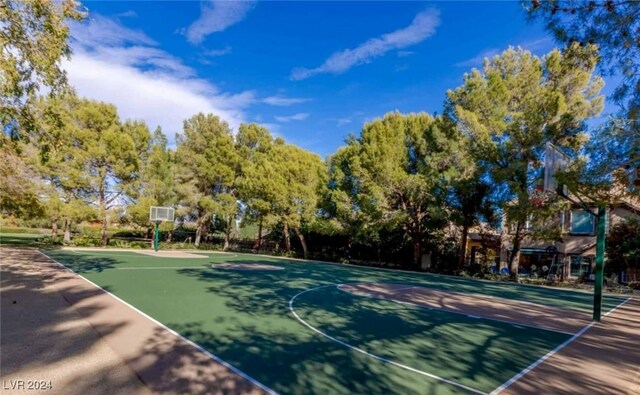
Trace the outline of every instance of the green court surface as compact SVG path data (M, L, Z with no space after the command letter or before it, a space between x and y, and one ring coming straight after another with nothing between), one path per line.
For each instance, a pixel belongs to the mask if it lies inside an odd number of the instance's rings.
M568 334L523 326L350 294L337 289L336 284L362 282L398 283L450 291L486 295L578 310L590 311L593 297L588 293L416 273L379 270L361 267L231 253L208 253L206 259L161 258L130 252L46 250L46 254L199 345L276 392L284 394L315 393L319 394L374 393L412 394L489 393L572 336ZM211 266L220 263L262 264L281 267L285 270L222 270ZM605 313L622 302L624 298L606 296L603 301Z

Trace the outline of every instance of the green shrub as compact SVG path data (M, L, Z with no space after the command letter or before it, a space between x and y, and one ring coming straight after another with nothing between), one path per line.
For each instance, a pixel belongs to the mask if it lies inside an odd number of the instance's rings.
M148 235L146 230L120 230L113 233L112 237L127 238L144 238Z
M136 249L145 248L150 248L151 245L150 242L140 241L135 240L129 241L130 240L113 239L108 240L108 246L112 247L121 248L132 248Z
M38 238L37 241L43 244L53 246L63 245L63 238L59 236L55 237L49 236L43 236L45 237Z
M72 246L81 247L99 247L101 243L101 241L100 237L78 236L76 236L71 239L70 245Z

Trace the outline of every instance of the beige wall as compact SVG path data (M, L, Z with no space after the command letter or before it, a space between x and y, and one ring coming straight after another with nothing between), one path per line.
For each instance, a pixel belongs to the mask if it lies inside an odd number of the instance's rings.
M622 208L618 207L610 211L610 221L609 226L614 226L626 220L633 219L640 220L640 215L633 212L626 208Z

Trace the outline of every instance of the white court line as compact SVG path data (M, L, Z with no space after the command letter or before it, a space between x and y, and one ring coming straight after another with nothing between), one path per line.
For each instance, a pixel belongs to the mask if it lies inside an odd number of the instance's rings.
M112 252L91 250L83 250L67 249L62 251L70 251L77 254L84 255L97 255L114 256L129 257L154 258L158 257L147 255L141 254L134 251L129 252L123 251L116 251Z
M208 266L183 266L179 267L134 267L112 268L107 268L103 270L160 270L167 269L165 270L186 269L207 269L210 267Z
M186 338L177 332L150 316L135 307L122 299L104 289L98 285L78 274L66 266L37 249L38 252L78 277L117 300L169 332L192 346L215 361L219 363L258 387L270 394L277 395L278 393L240 370L217 356L213 354L194 342Z
M391 290L395 291L399 291L411 289L415 288L419 288L416 286L407 286L409 287L397 288Z
M518 380L534 369L546 360L577 339L597 323L597 321L592 321L572 337L561 344L537 360L497 388L492 391L489 395L496 395L498 394L510 386ZM604 315L606 317L633 298L629 297Z
M230 254L232 253L222 252L218 253L214 253L210 252L212 253L201 253L211 257L209 258L214 258L213 254L214 255L219 254ZM234 258L238 257L238 254L235 254L231 256L222 256L219 258Z
M603 315L605 317L609 315L619 308L620 307L625 304L633 298L634 297L629 297L622 302L616 306L611 310Z
M313 331L328 339L352 350L363 354L380 361L386 363L432 378L477 394L487 395L487 393L467 386L463 384L423 371L411 367L377 355L368 352L364 350L351 345L327 334L314 327L302 319L294 310L293 303L297 297L305 293L319 289L336 286L337 287L343 284L330 284L328 285L320 286L300 292L292 297L289 302L289 309L295 318L301 323Z
M111 252L104 250L86 250L66 249L65 249L59 251L70 251L77 254L103 255L110 256L132 257L141 258L152 258L175 259L198 259L196 258L183 258L166 256L162 256L148 255L141 252L133 250L129 251L123 251L119 250ZM196 250L199 252L187 251L191 253L203 255L203 258L199 258L201 259L210 258L214 259L221 258L234 258L238 257L238 253L230 256L225 256L231 253L222 253L204 252L200 252L200 250ZM215 257L216 254L226 254L223 256ZM173 251L184 251L182 250L170 250Z
M463 315L467 317L482 320L499 322L511 325L515 327L524 327L569 335L574 335L574 333L559 330L546 327L524 324L496 318L492 318L472 315L462 312L455 311L450 309L421 305L413 302L396 300L382 295L377 295L366 293L365 294L346 291L341 288L342 285L349 285L347 284L340 284L337 288L343 292L350 293L356 295L370 297L389 301L395 303L417 307L423 309L441 311L452 314ZM412 288L430 289L428 287L409 287Z

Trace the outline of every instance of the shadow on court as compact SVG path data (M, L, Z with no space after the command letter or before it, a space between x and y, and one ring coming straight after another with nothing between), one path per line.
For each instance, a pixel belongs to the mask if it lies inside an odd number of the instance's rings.
M217 324L235 328L227 337L218 335L200 322L174 323L169 326L284 393L308 392L321 393L424 393L422 389L430 387L432 393L456 392L465 390L380 361L352 350L314 332L296 320L289 309L289 299L302 291L322 285L384 279L402 281L403 273L373 272L362 273L360 269L334 265L316 266L266 259L250 260L239 258L232 263L284 265L285 270L273 272L261 271L240 272L184 269L178 272L210 284L206 291L225 300L225 306L235 312L231 317L218 318ZM481 322L465 316L401 305L387 301L353 296L331 286L301 295L295 301L295 311L313 327L350 345L425 372L437 375L480 390L488 392L570 336L535 329L516 328L511 324ZM233 318L242 315L253 317L254 326Z
M105 308L97 299L105 294L97 289L62 284L75 277L33 250L10 248L2 248L1 284L0 289L0 318L1 348L0 359L2 381L7 385L12 380L38 380L51 381L51 393L83 393L102 394L125 393L146 393L144 386L109 348L102 341L96 330L108 333L118 333L126 323L116 317L110 322L94 328L81 318L85 316L93 316ZM73 300L84 302L76 310L71 306ZM9 388L3 388L3 393L13 393Z
M93 272L101 272L105 270L115 268L120 261L116 258L105 256L101 256L86 254L82 254L60 250L48 251L48 253L53 259L64 258L64 265L78 274L85 274Z
M384 282L506 297L583 309L590 304L589 294L575 294L563 301L564 291L553 297L553 290L412 273L387 272L342 265L317 264L243 255L210 257L211 263L222 262L281 266L285 270L215 270L209 267L129 272L114 269L119 265L136 264L136 255L113 257L57 251L51 254L63 263L163 322L176 331L268 386L284 394L311 393L373 393L430 394L469 393L465 389L386 363L348 348L337 340L377 355L488 393L569 336L499 323L486 323L463 315L403 305L386 300L348 294L331 286L301 293L320 286L341 283ZM60 339L60 344L49 348L58 355L70 349L69 356L25 357L28 372L38 372L75 362L75 368L66 369L64 393L100 393L101 384L113 386L108 393L235 393L258 392L256 387L133 310L66 272L54 293L67 304L64 308L46 307L32 311L53 314L48 321L33 326L35 331L44 332L42 345L33 341L33 353L47 353L46 346ZM39 269L42 285L31 290L28 265L18 271L9 270L11 287L5 286L5 267L3 261L2 304L2 363L9 357L5 355L5 327L10 320L5 311L5 291L15 291L21 287L34 294L33 300L50 297L54 273ZM119 357L120 364L111 363L108 355L100 355L101 366L77 362L93 355L103 342L91 338L89 329L68 330L74 310L77 317L82 316ZM16 344L26 342L24 335L29 323L26 318L15 326L15 345L8 349L12 356L23 351ZM626 372L636 359L632 351L607 363ZM611 332L612 340L630 350L633 336L623 331ZM293 307L303 321L334 340L315 332L296 319L289 309L289 301L296 295ZM615 354L613 344L602 341L597 349ZM604 379L595 376L585 379L585 383L602 385ZM23 367L14 367L9 377L25 376ZM578 377L580 364L574 362L575 369L558 369ZM588 350L577 350L575 354L589 362ZM49 260L31 256L38 265ZM538 388L533 382L522 391ZM568 386L559 381L559 393ZM96 373L87 376L88 368Z

